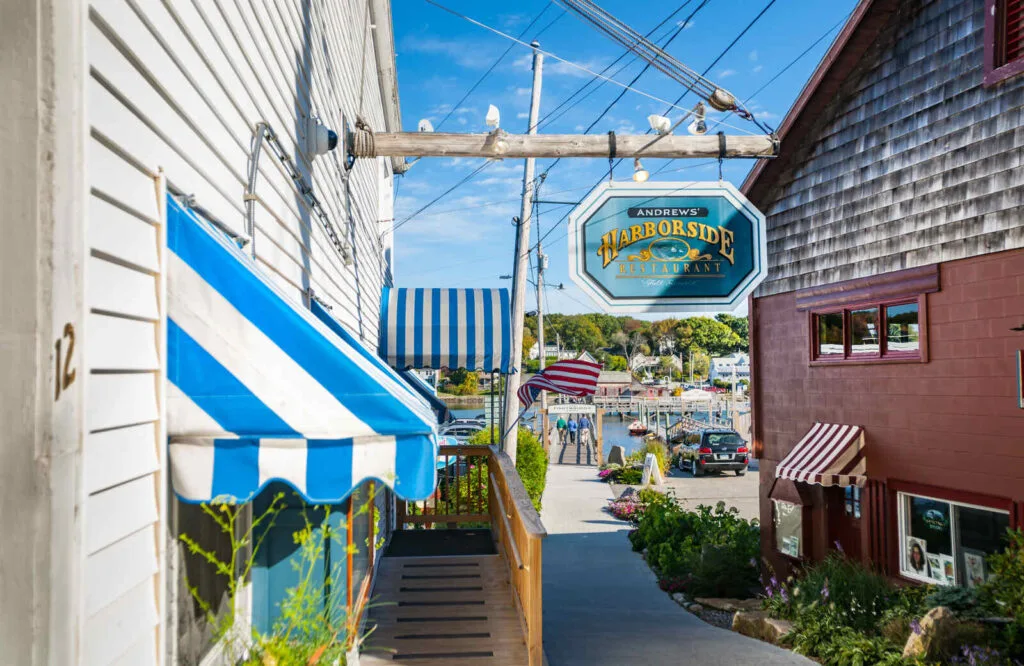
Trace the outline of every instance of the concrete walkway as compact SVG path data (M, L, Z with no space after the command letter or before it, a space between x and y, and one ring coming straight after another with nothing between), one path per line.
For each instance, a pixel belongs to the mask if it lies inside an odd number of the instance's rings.
M690 664L729 665L813 664L810 660L767 644L707 624L680 607L658 588L656 578L641 557L632 551L627 537L628 527L602 510L610 496L609 486L597 480L595 468L550 465L541 516L549 535L545 541L543 566L544 644L550 666L622 666L628 664L651 666Z

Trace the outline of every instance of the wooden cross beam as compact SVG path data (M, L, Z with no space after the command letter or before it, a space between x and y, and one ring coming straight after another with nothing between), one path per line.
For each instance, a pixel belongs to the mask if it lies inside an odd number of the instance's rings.
M346 134L346 149L351 157L413 157L554 158L574 157L603 158L770 158L778 155L779 143L777 137L762 135L736 136L714 135L634 135L510 134L500 129L486 134L431 133L398 132L394 133L374 133L365 129L357 129Z

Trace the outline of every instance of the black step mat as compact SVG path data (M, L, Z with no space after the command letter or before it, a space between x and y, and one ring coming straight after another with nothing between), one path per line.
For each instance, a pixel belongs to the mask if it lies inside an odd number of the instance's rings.
M439 529L437 530L416 530L398 531L393 534L385 556L398 557L421 557L475 555L493 555L497 552L489 529Z

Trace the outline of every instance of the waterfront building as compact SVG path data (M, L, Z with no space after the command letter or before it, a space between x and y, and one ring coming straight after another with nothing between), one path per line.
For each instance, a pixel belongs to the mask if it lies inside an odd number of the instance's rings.
M999 548L1006 527L1024 527L1024 400L1021 395L1020 355L1024 345L1024 80L1020 36L1006 29L1007 0L861 0L779 128L781 157L759 163L743 184L743 192L766 214L770 273L750 302L754 442L761 465L762 546L769 561L782 572L794 563L819 560L838 547L894 576L913 581L974 585L985 576L983 556Z

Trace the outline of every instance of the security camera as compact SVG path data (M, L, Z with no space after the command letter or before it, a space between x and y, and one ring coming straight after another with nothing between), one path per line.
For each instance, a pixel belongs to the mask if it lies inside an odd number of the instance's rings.
M330 151L336 148L338 141L338 137L336 133L323 125L319 118L311 118L307 118L306 147L306 151L308 155L313 156L325 154Z
M418 131L422 133L429 133L434 132L434 128L431 122L427 119L421 119L418 124Z

